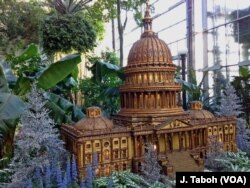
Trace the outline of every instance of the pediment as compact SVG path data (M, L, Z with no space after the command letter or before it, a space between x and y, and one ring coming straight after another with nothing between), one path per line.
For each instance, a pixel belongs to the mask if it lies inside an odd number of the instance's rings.
M188 123L184 121L180 120L170 120L172 121L168 121L163 123L157 127L157 130L170 129L182 128L186 127L190 127L191 125Z

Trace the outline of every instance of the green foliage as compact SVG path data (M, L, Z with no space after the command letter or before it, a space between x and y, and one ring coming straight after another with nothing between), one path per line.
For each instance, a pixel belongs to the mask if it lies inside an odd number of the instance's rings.
M74 55L69 55L55 63L51 64L48 68L49 69L44 70L37 80L38 82L38 86L44 89L48 89L54 86L61 81L67 76L76 68L77 64L81 62L81 59L80 54L72 54Z
M4 54L11 52L9 51L14 51L19 48L25 47L28 44L32 42L39 43L39 38L38 29L40 20L45 16L45 10L40 6L39 2L35 0L29 1L5 0L1 0L0 3L0 51Z
M204 75L200 83L198 85L197 82L195 72L194 70L189 70L190 72L190 81L185 81L181 79L181 67L177 67L175 74L176 82L182 84L182 89L187 91L188 99L189 102L199 100L197 101L201 101L203 104L205 109L210 111L214 111L215 110L214 97L209 97L208 93L206 90L202 89L202 84L204 79L206 75Z
M32 83L36 82L41 88L46 89L53 87L65 78L71 74L74 75L74 72L76 72L77 65L81 60L79 54L70 55L59 61L57 63L51 64L44 62L42 57L36 45L32 44L22 53L18 56L9 56L8 60L11 66L16 74L18 78L16 82L12 82L13 92L18 95L23 97L26 93L30 90ZM19 98L15 96L10 94L8 85L7 81L4 76L4 73L7 73L9 80L14 80L13 76L9 67L5 65L4 67L8 69L8 71L3 71L2 66L0 66L0 76L1 84L0 91L5 93L0 97L2 101L3 99L2 105L4 105L2 108L3 116L5 119L1 120L0 131L0 138L6 147L7 145L8 147L6 150L9 156L11 155L13 146L12 145L16 127L17 123L16 119L11 119L10 115L15 117L22 112L23 106ZM83 114L79 108L74 105L69 101L55 94L50 94L46 94L47 100L46 107L48 107L50 111L50 114L55 116L56 122L60 125L63 123L68 123L73 121L77 121L83 117Z
M92 1L90 0L47 0L49 4L53 9L54 7L56 11L61 14L74 14L84 9L87 4Z
M42 56L37 46L31 43L19 56L9 56L7 60L10 64L14 72L18 77L17 83L15 84L14 91L19 94L25 94L27 90L29 90L32 82L37 81L39 87L44 89L48 89L54 86L65 78L72 73L76 71L77 64L81 62L80 54L75 54L67 56L55 63L50 64L42 59Z
M114 59L116 60L113 55L111 56L107 52L108 56L103 56L103 58L95 57L90 58L91 65L89 68L92 73L92 77L81 80L80 85L80 89L84 96L84 108L91 106L98 106L102 108L107 115L117 113L120 107L119 94L119 86L121 85L124 75L122 71L118 66L111 63L107 63L102 61L113 62L115 63Z
M149 183L147 179L145 179L141 176L133 173L128 170L126 171L116 172L116 171L112 173L113 174L109 177L101 177L97 179L94 182L94 186L92 187L102 188L106 188L110 180L111 177L113 186L111 187L115 187L120 188L120 187L133 188L143 187L148 188L163 188L170 187L160 182Z
M47 18L41 23L40 32L41 30L42 45L45 52L49 54L53 54L57 52L63 52L67 53L74 50L78 52L87 52L95 47L96 33L94 29L90 23L81 15L76 14L72 15L56 16L54 15Z
M11 155L12 151L12 139L14 135L15 129L17 124L17 120L24 109L24 104L22 100L19 97L12 94L10 92L7 81L5 78L4 72L2 66L0 66L0 79L1 83L0 88L0 148L5 150L4 154L1 150L0 153L1 155L2 152L4 156L6 154L5 152L11 152L7 155ZM2 156L0 155L0 156L0 159Z
M22 77L24 75L28 77L34 77L36 73L40 71L45 65L42 64L42 62L41 55L37 46L38 45L36 45L32 43L22 52L18 55L16 55L8 54L7 57L6 61L10 63L12 70L18 77Z
M245 117L249 125L250 123L250 72L247 67L240 67L239 72L239 76L235 76L233 82L232 80L232 85L233 85L236 91L236 93L240 99L242 103L244 114L245 112Z
M47 101L48 102L44 105L49 109L50 109L50 114L53 119L57 125L61 125L63 123L71 123L75 121L76 122L84 117L84 115L79 107L78 107L73 104L68 100L55 94L48 92L46 92L45 91L44 96Z
M232 172L230 171L237 172L250 172L250 159L245 152L243 152L239 150L237 153L232 152L228 152L226 156L222 158L216 159L217 161L221 162L224 166L224 170L227 171Z

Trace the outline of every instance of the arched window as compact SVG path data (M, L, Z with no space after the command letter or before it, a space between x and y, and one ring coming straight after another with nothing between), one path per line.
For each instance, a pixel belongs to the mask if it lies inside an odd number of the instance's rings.
M105 151L104 149L104 160L109 160L110 158L110 152L107 148Z

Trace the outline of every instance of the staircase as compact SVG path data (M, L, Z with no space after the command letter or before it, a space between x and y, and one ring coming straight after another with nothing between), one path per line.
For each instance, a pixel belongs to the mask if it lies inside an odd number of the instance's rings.
M169 164L173 166L173 171L176 172L182 171L185 172L195 172L202 171L203 169L203 165L200 165L200 167L192 157L189 152L185 151L175 151L173 152L168 154Z

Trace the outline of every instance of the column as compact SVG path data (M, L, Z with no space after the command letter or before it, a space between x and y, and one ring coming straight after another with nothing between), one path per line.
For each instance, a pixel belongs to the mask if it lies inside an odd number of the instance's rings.
M179 146L179 150L183 149L182 148L181 134L181 132L178 133Z
M174 133L171 133L171 151L173 151L173 141Z
M101 150L100 149L101 153L101 157L100 155L101 158L99 160L99 164L100 162L103 163L103 151L104 153L103 148L103 140L100 140L100 144ZM100 164L100 166L101 166L101 165Z
M76 156L77 160L77 164L81 164L82 159L81 156L82 155L81 152L81 143L77 143L77 155ZM85 146L84 145L84 147L85 147Z
M81 152L80 150L81 154L80 152L81 163L80 166L83 167L85 163L85 157L83 157L83 154L85 154L85 142L83 141L81 145Z
M129 91L128 96L128 105L127 103L128 108L131 108L131 104L130 106L131 102L131 93Z
M168 108L169 108L169 92L167 92L169 91L165 92L165 107Z
M138 156L137 153L137 144L138 146L137 140L137 136L134 136L134 156L137 157Z
M132 108L138 108L137 95L135 91L134 96L134 101L133 99L134 104L134 107Z
M113 161L113 139L111 138L109 139L110 143L110 153L109 151L110 156L109 157L110 161Z
M143 139L141 134L140 137L140 143L141 155L139 156L144 156L144 150L145 152L144 145Z
M170 90L169 95L169 107L172 108L172 92Z
M187 145L187 132L186 130L184 134L185 144L185 150L186 150L188 146Z
M165 91L162 91L161 95L160 93L161 107L164 108L165 108L166 99L165 96Z
M159 145L160 136L161 135L157 134L157 140L156 145L157 151L157 155L159 155L160 151L160 143Z
M127 96L126 98L126 93L122 94L124 95L124 108L127 108L127 98L126 100Z
M190 131L188 132L189 136L189 148L192 149L193 147L192 135L192 131Z
M167 156L168 144L168 139L167 141L168 138L166 133L164 134L165 144L165 153Z
M192 145L192 149L196 148L195 147L194 136L194 131L192 129L191 133Z
M151 92L148 92L148 97L147 104L147 108L152 108L152 103Z

